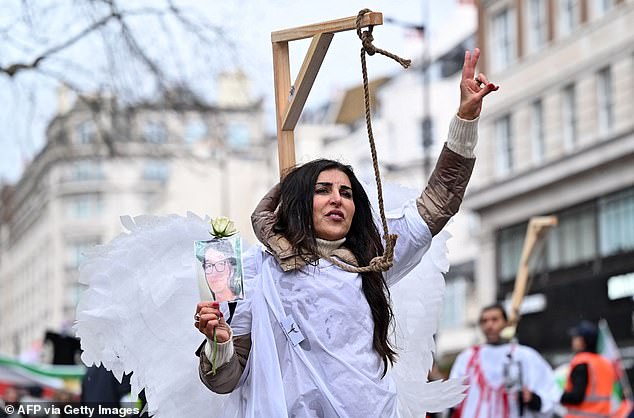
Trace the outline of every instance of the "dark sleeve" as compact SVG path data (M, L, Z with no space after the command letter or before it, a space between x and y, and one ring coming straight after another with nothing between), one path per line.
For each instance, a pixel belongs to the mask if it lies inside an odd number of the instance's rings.
M416 202L418 210L433 235L439 233L452 216L458 212L460 206L475 163L475 158L467 158L451 150L445 145L438 160L435 168L426 187Z
M584 363L578 365L573 368L570 374L570 378L572 385L571 391L565 391L562 395L560 402L565 405L567 404L572 405L578 405L583 402L588 383L588 365Z
M131 393L131 384L130 382L131 378L131 374L125 374L120 384L118 381L116 381L117 385L117 391L119 398L119 400L129 393Z
M537 393L532 392L531 400L527 403L527 407L531 410L537 412L541 410L541 408L542 404L541 399Z
M250 334L239 336L233 336L234 352L233 357L226 363L217 368L214 375L211 364L204 352L204 347L206 341L200 346L196 353L199 357L199 376L204 385L209 389L215 393L224 394L232 392L236 388L246 366L251 346Z

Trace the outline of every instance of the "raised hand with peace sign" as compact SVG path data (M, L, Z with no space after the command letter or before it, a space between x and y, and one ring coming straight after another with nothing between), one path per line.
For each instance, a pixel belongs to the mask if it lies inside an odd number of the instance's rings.
M460 86L461 95L458 116L463 119L472 120L478 117L481 111L483 98L490 93L499 89L499 87L489 81L485 75L481 73L474 77L476 68L480 55L480 50L476 47L472 53L466 50Z

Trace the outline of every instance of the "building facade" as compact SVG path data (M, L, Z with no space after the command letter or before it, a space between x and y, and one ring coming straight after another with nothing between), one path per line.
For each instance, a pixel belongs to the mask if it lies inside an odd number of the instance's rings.
M467 193L466 204L480 215L480 250L476 270L477 298L481 305L508 300L511 293L529 218L538 215L558 215L559 226L551 231L534 265L532 283L519 330L520 340L542 351L555 363L561 362L570 351L568 329L580 320L606 318L625 359L624 364L631 369L634 355L634 156L634 0L482 0L479 5L479 42L483 59L481 70L501 88L488 98L480 125L480 144L477 150L476 183Z
M236 77L229 77L219 90L230 96L226 101L220 96L217 105L206 105L190 99L182 92L165 101L120 107L114 99L82 98L71 108L61 110L48 127L46 145L28 166L17 184L4 186L2 191L0 239L0 353L15 355L38 348L46 330L65 331L72 323L81 288L78 282L78 267L87 250L96 245L108 242L122 231L119 219L121 215L161 214L194 212L201 216L225 215L234 218L247 241L254 241L249 219L252 208L275 180L276 170L269 158L271 142L264 132L263 108L261 100L245 98L236 92Z

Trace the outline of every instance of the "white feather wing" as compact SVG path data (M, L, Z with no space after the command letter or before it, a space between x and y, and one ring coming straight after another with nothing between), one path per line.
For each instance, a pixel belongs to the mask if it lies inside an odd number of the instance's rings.
M204 338L193 326L195 308L200 298L194 267L193 240L208 239L209 223L193 214L186 216L121 218L128 232L120 235L110 243L92 250L80 270L80 282L88 286L80 300L75 328L83 349L82 360L88 365L102 363L120 379L124 373L134 372L131 379L133 394L145 388L150 413L158 418L215 416L214 410L221 408L222 396L212 394L200 381L198 375L198 360L194 353Z
M402 417L419 417L426 412L438 412L453 406L461 401L467 388L460 379L428 382L427 377L432 367L435 350L434 336L438 330L438 326L445 288L444 274L449 268L446 243L451 234L444 230L433 238L432 245L419 264L404 278L390 289L397 328L396 337L399 359L391 373L396 382L399 400L399 412ZM417 197L421 192L389 183L384 185L384 200L387 212L395 210L404 202ZM378 208L376 201L376 190L369 186L365 186L374 208Z

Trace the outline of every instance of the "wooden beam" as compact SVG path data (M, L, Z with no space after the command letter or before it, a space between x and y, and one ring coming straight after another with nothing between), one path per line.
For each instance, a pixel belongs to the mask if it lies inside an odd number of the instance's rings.
M294 130L334 34L338 32L356 29L356 16L272 32L271 37L273 52L274 80L275 94L279 169L282 178L290 168L295 166ZM291 92L289 55L289 47L288 42L313 37L310 46L294 85L294 91ZM383 25L383 15L379 12L368 12L362 17L361 27Z
M315 80L317 75L334 35L333 33L319 33L314 36L296 80L294 85L294 92L284 114L282 121L282 131L294 130Z
M290 85L290 70L288 42L275 42L272 44L273 54L274 80L276 107L277 136L278 142L278 155L280 174L281 178L287 170L295 165L295 156L294 133L292 130L288 131L282 131L282 118L289 101Z
M549 228L557 225L557 216L532 217L529 222L523 246L520 262L518 269L511 301L509 324L514 327L519 321L520 306L528 290L529 266L529 262L534 255L534 251L538 243L545 238L545 235Z
M298 27L277 31L271 33L271 40L273 43L280 42L285 42L313 37L315 35L321 33L333 33L356 29L356 16L329 21ZM383 24L383 15L379 12L371 12L365 14L362 20L362 27L381 25Z

